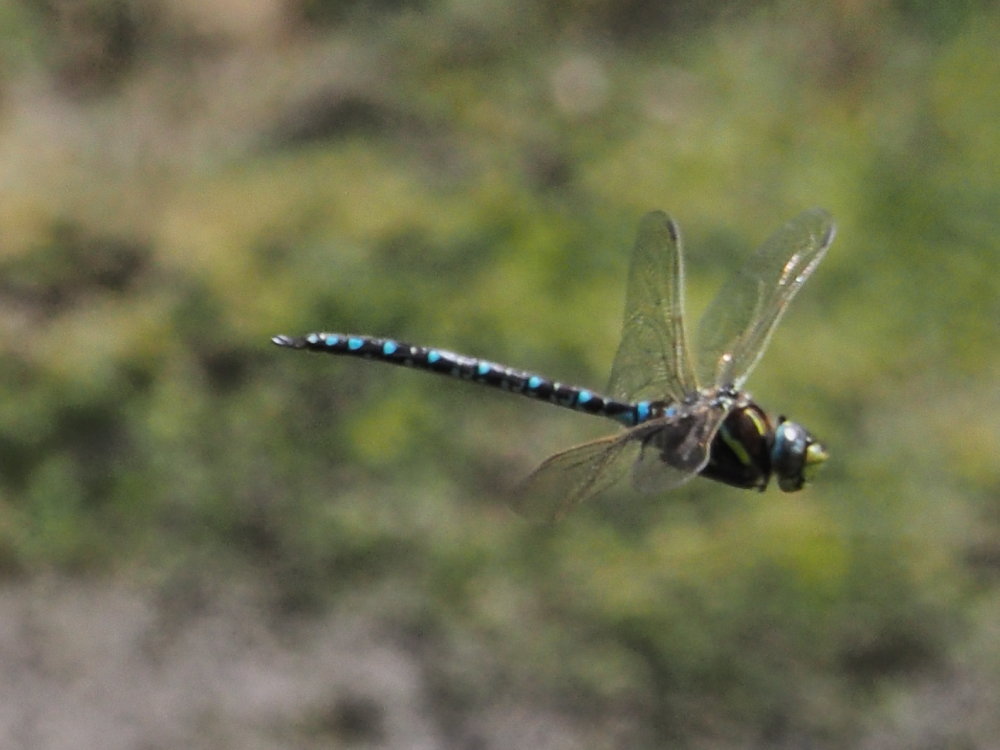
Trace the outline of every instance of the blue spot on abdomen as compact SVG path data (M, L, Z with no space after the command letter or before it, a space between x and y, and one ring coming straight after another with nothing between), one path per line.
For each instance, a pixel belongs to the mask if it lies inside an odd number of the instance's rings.
M646 421L649 417L650 413L650 403L646 401L635 403L636 424Z

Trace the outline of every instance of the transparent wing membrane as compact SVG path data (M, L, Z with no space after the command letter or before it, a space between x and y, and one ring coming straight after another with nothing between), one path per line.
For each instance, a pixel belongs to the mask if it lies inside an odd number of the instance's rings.
M606 489L619 481L633 464L639 452L641 443L631 439L629 431L581 444L551 456L529 475L517 489L511 503L514 510L529 519L550 522L560 520L584 500Z
M700 403L682 416L671 419L652 420L636 429L649 428L651 434L643 441L641 451L633 467L632 484L639 491L649 493L667 491L695 477L709 461L711 443L728 412L728 408Z
M613 363L608 390L612 397L629 401L646 399L679 401L698 388L688 352L683 314L684 298L684 276L681 240L676 225L665 213L655 210L642 218L631 258L621 341Z
M652 419L621 433L582 444L551 456L536 469L517 489L512 505L517 512L533 520L553 521L561 519L583 501L615 484L632 469L632 485L642 492L656 492L676 487L697 475L709 460L709 445L729 410L727 406L706 403L695 405L679 414Z
M740 387L763 352L774 329L788 305L822 259L834 236L834 224L825 210L813 209L797 216L772 235L721 289L699 323L697 374L688 353L684 316L684 276L682 246L677 226L662 212L651 212L642 219L631 259L621 342L614 360L608 390L611 397L628 402L644 400L673 404L668 415L652 418L619 434L580 445L550 457L523 482L513 503L516 510L529 518L551 521L560 519L582 501L616 483L631 470L632 486L643 492L659 492L677 487L697 475L709 462L712 442L733 406L731 389ZM698 382L730 389L699 392Z
M697 334L697 353L698 373L701 383L741 387L764 351L775 327L789 303L823 258L834 237L834 225L831 217L824 210L816 208L798 215L769 237L754 255L731 277L714 299L700 321Z

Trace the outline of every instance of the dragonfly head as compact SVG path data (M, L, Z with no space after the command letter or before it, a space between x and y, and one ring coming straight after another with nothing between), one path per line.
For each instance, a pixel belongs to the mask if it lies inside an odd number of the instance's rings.
M825 448L806 430L800 425L780 417L774 432L774 439L771 450L771 461L772 471L776 475L780 489L787 492L800 490L806 482L810 480L818 466L828 458Z

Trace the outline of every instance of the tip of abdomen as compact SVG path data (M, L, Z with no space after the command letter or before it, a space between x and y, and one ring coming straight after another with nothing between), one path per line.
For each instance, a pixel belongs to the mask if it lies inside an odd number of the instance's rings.
M295 348L301 348L304 344L303 340L284 335L276 335L271 338L271 342L279 346Z

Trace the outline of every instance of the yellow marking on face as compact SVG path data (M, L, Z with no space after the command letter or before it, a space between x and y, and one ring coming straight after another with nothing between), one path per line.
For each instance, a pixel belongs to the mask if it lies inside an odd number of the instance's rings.
M811 443L807 449L805 461L806 465L818 464L827 460L829 456L822 445L818 443Z
M820 465L828 459L828 454L822 445L818 443L813 443L808 446L806 452L802 472L805 481L811 481Z

